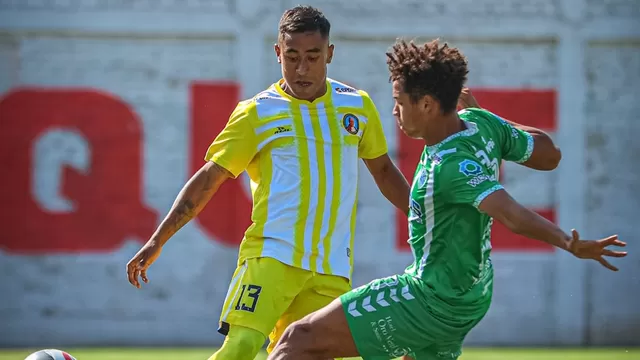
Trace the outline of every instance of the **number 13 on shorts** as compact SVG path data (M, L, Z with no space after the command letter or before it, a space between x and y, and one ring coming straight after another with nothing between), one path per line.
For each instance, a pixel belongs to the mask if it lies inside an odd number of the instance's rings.
M286 308L287 304L280 304L280 302L274 301L274 297L281 287L283 280L267 266L278 261L266 258L253 258L246 261L236 269L232 278L220 318L221 328L234 325L248 327L259 331L267 336L273 328L283 309L275 308L281 306Z
M252 281L252 272L248 270L248 265L246 262L238 267L234 273L229 289L227 293L221 316L221 321L224 321L231 314L235 312L246 313L254 313L258 305L258 302L263 289L262 284L257 286L256 281Z
M241 287L241 291L237 302L235 306L235 310L239 310L243 311L254 312L262 290L261 286L251 284L247 285L243 284Z

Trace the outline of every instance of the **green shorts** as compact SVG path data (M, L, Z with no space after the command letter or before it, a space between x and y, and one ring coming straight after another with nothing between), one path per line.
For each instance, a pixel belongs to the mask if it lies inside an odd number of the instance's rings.
M484 314L462 320L438 310L433 306L435 302L433 297L422 281L408 274L403 274L375 280L364 286L355 289L340 297L353 338L361 357L366 360L377 359L392 359L408 354L417 360L455 360L461 355L463 342L466 335L482 318Z

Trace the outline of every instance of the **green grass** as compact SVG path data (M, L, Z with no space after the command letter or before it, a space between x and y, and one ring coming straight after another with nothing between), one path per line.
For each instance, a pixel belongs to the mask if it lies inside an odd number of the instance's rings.
M461 360L636 360L640 359L640 348L623 348L601 349L592 348L572 349L482 349L471 348L465 349ZM206 360L213 353L215 349L197 348L187 348L183 349L169 348L101 348L99 349L64 349L80 360L173 360L177 359L186 360ZM6 350L0 349L0 360L22 360L29 354L34 351L33 349L13 350ZM262 354L255 359L262 360L266 359L266 354Z

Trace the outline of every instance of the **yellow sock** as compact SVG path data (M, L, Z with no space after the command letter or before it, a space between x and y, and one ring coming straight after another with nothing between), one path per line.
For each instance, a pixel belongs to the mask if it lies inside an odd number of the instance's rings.
M228 335L227 335L221 348L208 359L211 360L246 360L255 358L264 344L266 337L261 332L247 327L231 325Z

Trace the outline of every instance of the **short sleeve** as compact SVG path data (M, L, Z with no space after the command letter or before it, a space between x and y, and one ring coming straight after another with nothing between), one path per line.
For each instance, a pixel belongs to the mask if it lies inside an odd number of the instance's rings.
M439 190L448 203L455 204L470 204L477 208L484 199L494 192L503 188L494 176L489 174L486 168L470 155L452 155L444 159L439 168L437 182Z
M235 177L239 176L247 167L257 153L257 138L252 123L252 119L255 115L255 105L252 101L240 102L231 115L225 127L217 136L209 147L205 156L205 160L214 162L227 170Z
M367 115L367 121L359 145L359 157L365 159L373 159L388 153L388 148L385 136L377 108L367 93L363 91L359 91L363 98L363 105Z
M502 149L502 156L504 160L511 161L518 163L522 163L528 160L533 152L534 142L532 135L527 132L518 129L513 126L497 115L487 111L484 111L490 119L493 124L493 126L500 134Z

